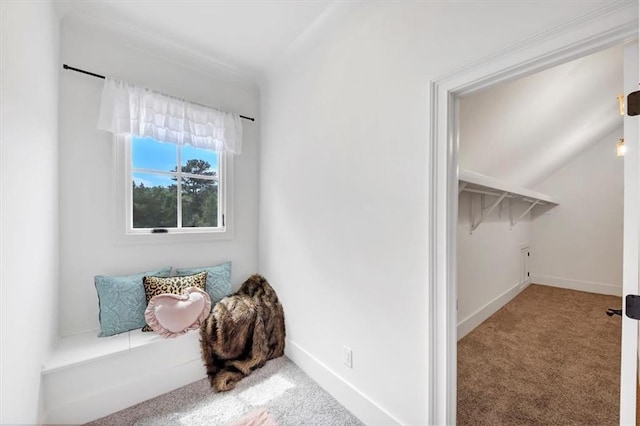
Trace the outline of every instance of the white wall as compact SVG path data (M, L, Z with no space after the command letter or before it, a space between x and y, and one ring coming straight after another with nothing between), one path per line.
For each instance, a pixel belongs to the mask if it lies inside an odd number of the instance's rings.
M481 206L480 195L463 192L459 197L459 215L457 244L458 324L458 340L494 313L522 290L521 282L521 249L529 245L531 240L531 222L529 213L512 228L510 224L511 218L517 219L528 207L530 203L514 200L506 200L497 208L470 234L470 227L472 221L470 207L473 202L473 219L477 219ZM486 197L487 205L496 199L493 197Z
M0 424L35 424L42 409L40 368L55 339L57 318L58 252L58 55L59 43L58 18L50 2L0 2L1 28L1 103L0 108L1 120L1 200L2 210L1 225L0 284L1 304L1 391Z
M151 244L120 244L115 236L115 197L122 195L112 193L115 169L112 157L114 144L110 134L96 129L102 84L101 80L69 71L63 71L60 76L60 329L62 335L98 328L98 302L93 280L95 274L117 275L143 271L156 267L170 265L176 267L213 265L230 259L233 263L232 279L235 287L257 269L258 147L258 125L243 121L244 133L243 152L234 160L234 239L227 241ZM61 33L61 61L69 65L111 76L192 101L256 117L259 112L259 96L257 85L218 77L207 68L193 69L169 58L147 53L136 41L120 34L111 35L108 28L98 30L93 26L88 26L68 15L63 21Z
M534 282L608 294L621 295L622 276L623 222L623 192L624 158L615 156L615 144L623 134L620 128L592 146L534 188L557 198L560 204L532 221L532 273Z
M597 6L591 2L411 2L361 4L325 33L326 37L301 49L295 59L265 81L261 95L263 113L260 166L260 271L270 278L283 302L287 318L288 354L351 410L368 424L398 422L408 424L427 424L428 307L427 268L429 233L427 228L428 148L428 78L438 76ZM353 348L353 370L342 364L342 345Z

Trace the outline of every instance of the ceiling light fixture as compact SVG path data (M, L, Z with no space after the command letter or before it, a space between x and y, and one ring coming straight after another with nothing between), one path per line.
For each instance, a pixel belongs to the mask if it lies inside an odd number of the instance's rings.
M625 145L624 140L622 137L621 139L619 139L616 145L616 152L617 156L624 156L627 150L627 149Z

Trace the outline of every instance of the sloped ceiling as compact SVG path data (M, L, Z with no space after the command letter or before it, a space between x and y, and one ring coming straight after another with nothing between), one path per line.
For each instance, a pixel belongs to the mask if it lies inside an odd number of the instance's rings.
M619 114L617 96L623 92L623 46L618 46L521 79L499 85L461 99L460 110L459 166L522 186L532 188L593 144L601 141L617 129L622 133L623 117ZM613 156L616 140L611 140Z

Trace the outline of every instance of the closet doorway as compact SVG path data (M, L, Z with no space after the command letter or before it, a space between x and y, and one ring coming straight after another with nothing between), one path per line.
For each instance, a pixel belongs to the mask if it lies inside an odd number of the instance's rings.
M619 45L520 79L498 84L458 99L459 183L457 242L457 424L549 424L554 423L619 424L621 316L606 316L607 309L621 309L623 274L623 231L624 205L625 157L617 155L625 135L618 97L624 90L625 51L635 50L637 67L637 47Z

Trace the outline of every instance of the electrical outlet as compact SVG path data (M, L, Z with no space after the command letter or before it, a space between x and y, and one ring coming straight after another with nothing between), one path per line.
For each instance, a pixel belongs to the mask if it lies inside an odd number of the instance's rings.
M350 368L352 368L352 349L346 346L343 346L343 360L344 364Z

